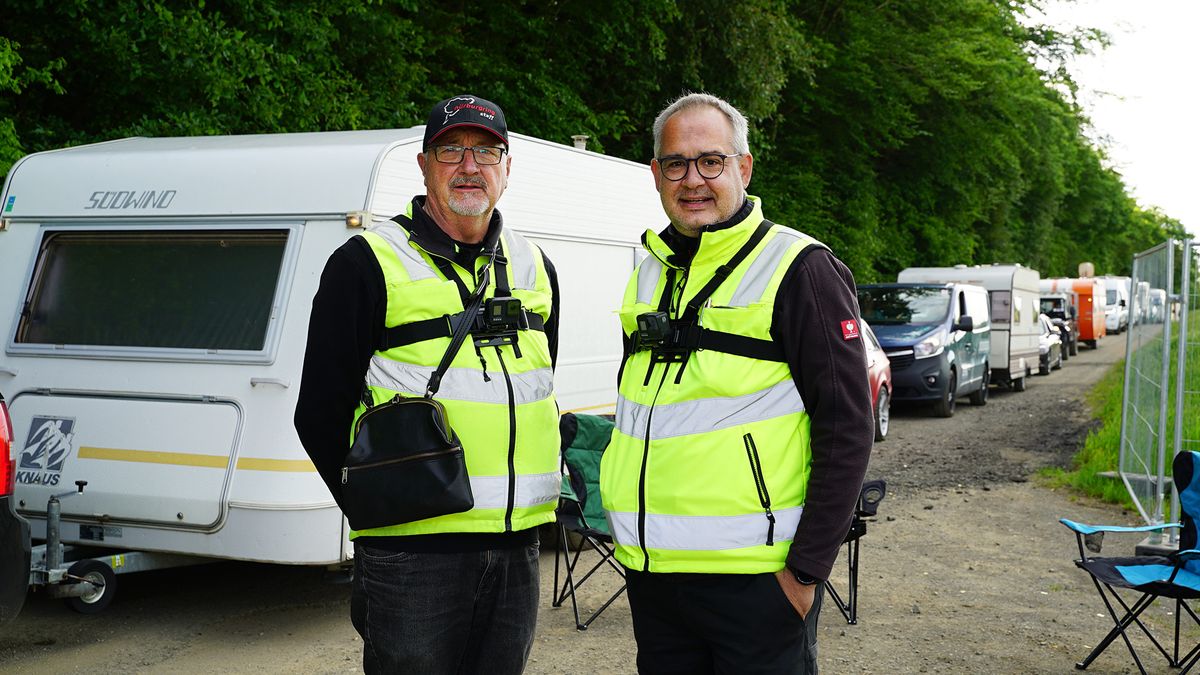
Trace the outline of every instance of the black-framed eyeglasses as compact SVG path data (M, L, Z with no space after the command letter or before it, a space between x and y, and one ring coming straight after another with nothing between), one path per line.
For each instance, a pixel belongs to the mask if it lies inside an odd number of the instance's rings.
M689 164L694 163L700 176L706 179L715 179L723 173L727 159L741 156L742 153L725 154L715 153L706 153L694 158L688 158L676 155L656 158L664 178L673 181L683 180L688 171Z
M490 146L472 146L468 147L457 145L434 145L433 149L435 158L439 163L456 164L463 162L467 149L473 153L475 163L479 165L495 165L500 163L506 150L502 147Z

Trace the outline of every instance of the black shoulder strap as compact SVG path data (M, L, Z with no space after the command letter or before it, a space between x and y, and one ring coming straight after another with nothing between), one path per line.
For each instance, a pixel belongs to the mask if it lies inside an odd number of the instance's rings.
M491 257L481 271L482 276L464 311L464 317L455 326L451 341L438 366L430 378L424 398L431 398L438 390L443 376L473 325L473 321L468 319L475 316L483 302L490 279L491 267L497 256L499 246L492 249Z
M773 224L769 220L763 219L747 241L742 246L727 262L716 269L713 276L705 286L694 296L688 302L686 308L680 319L694 319L698 316L700 308L728 277L737 266L749 255L768 232Z

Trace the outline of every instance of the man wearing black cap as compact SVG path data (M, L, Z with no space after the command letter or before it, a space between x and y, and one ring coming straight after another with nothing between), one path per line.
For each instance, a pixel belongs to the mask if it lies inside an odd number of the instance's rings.
M371 407L396 397L420 397L451 342L449 329L480 288L484 298L510 308L520 301L519 321L497 327L480 317L449 365L436 396L464 449L474 504L469 511L351 532L356 553L351 618L364 643L363 665L366 673L522 672L532 644L538 597L538 525L552 522L560 484L558 417L552 382L557 349L558 293L555 269L539 249L506 226L495 206L507 186L511 162L505 118L496 103L464 94L438 103L431 111L417 159L428 195L414 197L406 211L350 240L330 255L314 300L295 422L300 439L335 499L342 503L342 470L358 418Z

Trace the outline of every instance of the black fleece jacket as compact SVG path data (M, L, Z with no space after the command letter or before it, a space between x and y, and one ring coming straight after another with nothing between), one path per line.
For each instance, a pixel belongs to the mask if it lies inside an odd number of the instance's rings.
M870 456L874 432L873 409L867 374L865 348L860 337L847 338L841 322L849 320L860 322L854 279L850 270L825 247L815 247L795 260L781 281L773 312L771 336L782 348L810 420L812 464L803 514L787 558L786 566L806 577L821 580L827 579L849 528ZM670 225L660 235L675 254L674 264L689 264L699 246L700 239L683 236ZM743 221L753 210L748 200L736 214L727 221L706 227L706 231L725 229Z
M349 446L350 429L371 357L378 347L384 326L387 298L383 273L367 241L356 235L332 253L323 270L318 290L314 298L294 423L302 444L336 501L341 504L340 470ZM413 199L412 239L428 252L450 260L467 270L473 270L475 259L496 244L504 224L499 212L495 211L483 241L478 244L465 244L451 239L424 211L425 196ZM449 534L370 538L373 546L394 550L437 552L469 551L513 546L536 541L536 529L504 534ZM551 314L544 326L553 365L556 361L558 342L559 292L556 271L543 252L543 259L552 290Z

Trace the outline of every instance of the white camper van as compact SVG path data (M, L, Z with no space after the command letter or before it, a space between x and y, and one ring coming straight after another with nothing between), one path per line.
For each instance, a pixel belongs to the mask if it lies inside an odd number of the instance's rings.
M1128 327L1130 320L1129 309L1132 279L1128 277L1108 275L1099 278L1104 282L1106 293L1106 306L1105 323L1107 332L1115 334L1122 333Z
M423 127L398 130L181 138L135 138L30 155L15 164L4 186L0 230L0 384L13 416L17 507L32 523L34 537L45 537L47 499L86 479L86 490L62 502L62 542L118 549L293 564L337 564L349 558L346 523L296 437L292 424L312 297L329 254L362 227L402 212L412 195L425 193L415 157L421 149ZM542 247L557 266L563 300L557 384L562 410L612 410L621 349L616 307L640 253L640 233L666 223L648 166L511 133L512 177L499 206L508 224Z
M914 268L904 269L898 276L898 282L964 282L980 285L988 290L991 308L991 381L1000 384L1006 384L1016 391L1024 391L1027 378L1038 365L1038 347L1040 299L1039 283L1040 275L1037 271L1017 264L993 264L969 266Z

